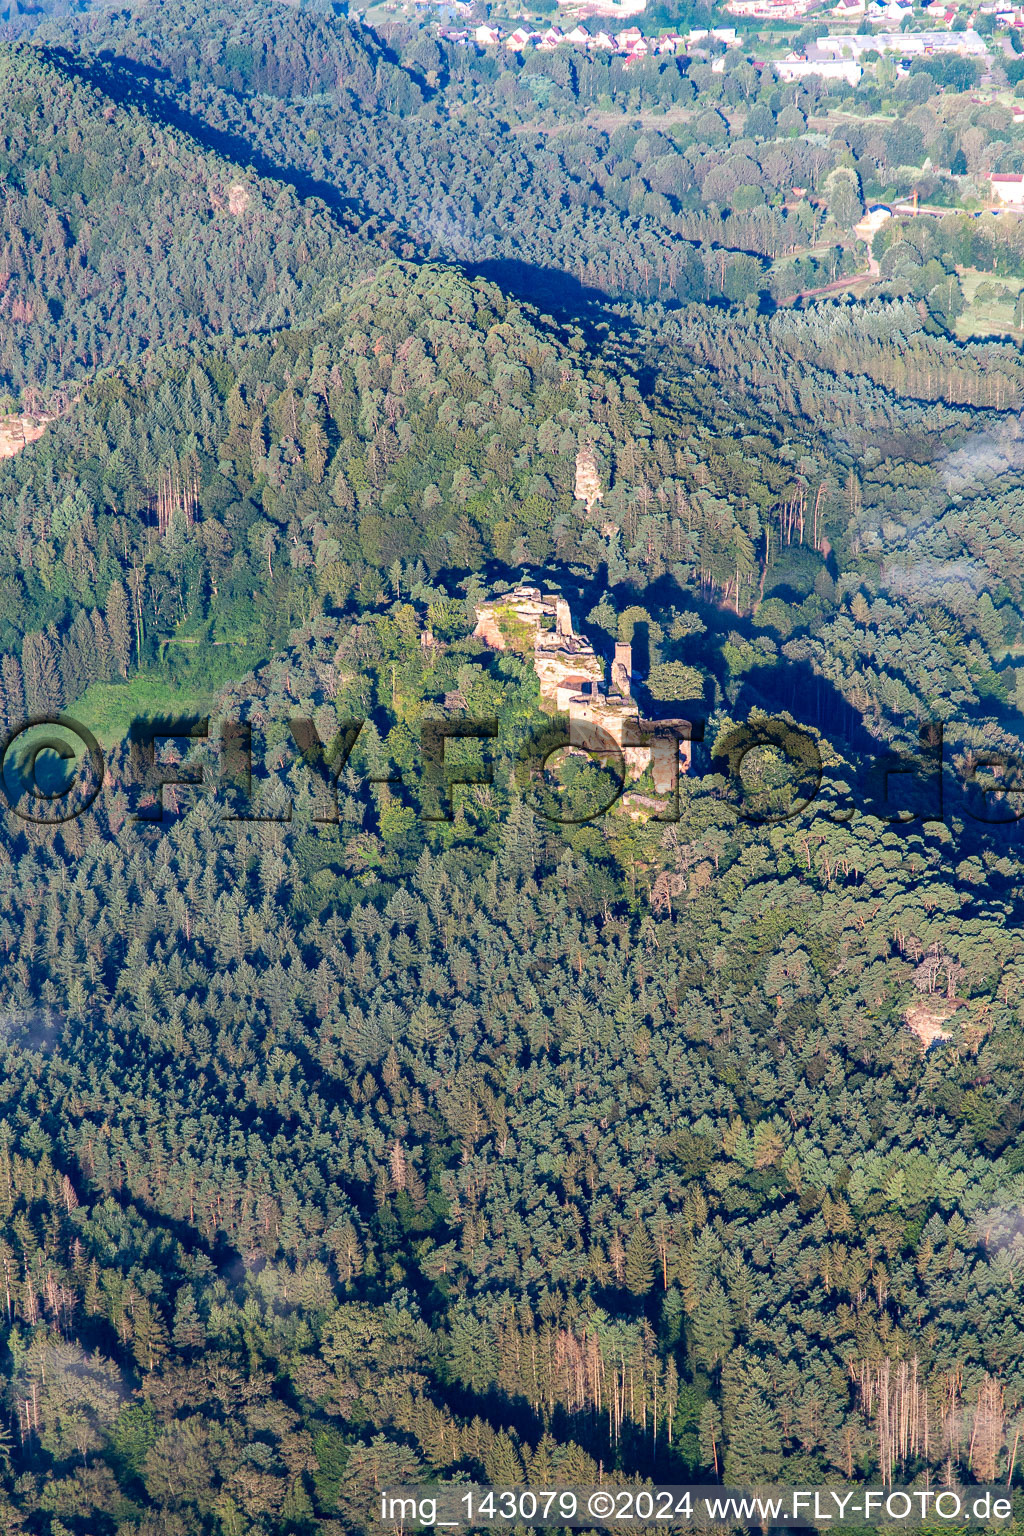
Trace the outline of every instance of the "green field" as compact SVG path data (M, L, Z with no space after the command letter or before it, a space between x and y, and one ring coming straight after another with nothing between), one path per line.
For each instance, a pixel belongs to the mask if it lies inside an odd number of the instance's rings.
M187 716L208 713L213 701L214 691L185 687L176 688L155 673L138 675L123 683L94 683L66 713L90 729L106 751L124 738L133 720L161 715Z
M967 307L955 322L956 334L962 339L992 335L1024 335L1024 331L1014 325L1014 311L1018 295L1024 285L1024 280L1012 277L995 277L991 274L971 269L966 269L959 275Z
M209 713L217 691L263 661L267 653L265 636L212 641L205 637L180 635L158 642L158 657L153 658L147 670L139 672L123 682L96 682L65 712L91 730L105 750L123 739L134 719L171 715L184 716Z

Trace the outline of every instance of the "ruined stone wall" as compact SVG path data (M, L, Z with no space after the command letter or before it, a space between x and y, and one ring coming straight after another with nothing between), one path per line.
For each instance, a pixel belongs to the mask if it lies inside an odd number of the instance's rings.
M574 634L570 604L555 594L542 595L538 589L520 586L511 593L478 608L474 635L495 650L513 649L532 656L543 700L569 716L569 736L573 746L598 754L621 751L628 779L636 779L651 767L657 794L671 793L677 771L686 773L690 766L690 743L678 743L668 734L657 735L655 722L641 722L637 703L631 697L632 647L626 642L617 642L612 670L613 696L604 696L605 668L586 637Z

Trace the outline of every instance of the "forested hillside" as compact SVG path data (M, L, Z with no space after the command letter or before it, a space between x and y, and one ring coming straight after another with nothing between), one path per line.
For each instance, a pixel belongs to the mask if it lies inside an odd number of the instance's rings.
M0 46L0 176L4 189L4 223L0 253L0 387L19 396L28 388L67 396L77 381L165 341L184 346L203 336L279 327L309 315L336 295L341 280L367 261L327 210L247 171L106 97L27 45Z
M211 140L251 154L336 200L398 253L480 264L509 287L552 305L578 304L587 293L659 301L776 302L859 270L848 236L864 197L895 197L913 184L923 200L953 206L962 187L950 170L954 160L973 175L1024 166L1020 127L1005 107L981 104L963 87L946 89L965 61L921 58L885 92L812 79L786 86L747 53L730 54L716 74L708 57L650 57L643 61L563 49L553 53L477 52L398 24L379 33L355 22L258 0L244 14L193 0L185 5L106 13L40 26L40 38L60 45L101 88ZM1021 273L1020 255L998 250L1008 235L974 227L964 236L925 220L890 255L884 276L907 289L926 276L934 313L946 322L962 300L953 269L973 240L973 259L986 270Z
M53 832L8 817L9 879L2 897L11 989L6 1066L12 1505L77 1531L111 1529L117 1507L160 1530L360 1528L369 1485L460 1469L496 1480L592 1477L596 1464L669 1477L847 1477L957 1463L965 1475L1004 1475L1021 1401L1013 1300L1018 1164L1018 862L981 826L887 828L866 811L861 718L890 734L919 717L991 715L1004 650L1018 635L1011 479L1020 469L1012 422L990 410L981 462L962 407L919 404L851 373L864 435L890 457L873 479L846 403L812 404L818 374L777 324L768 378L758 321L735 333L747 376L694 366L700 320L668 321L654 390L629 377L624 340L591 354L582 336L451 272L393 262L309 330L225 344L175 366L169 353L88 389L74 413L3 470L11 614L3 676L7 714L72 705L95 679L192 671L159 642L230 635L275 658L222 692L211 716L204 792L166 791L167 823L145 829L132 751L120 749L95 810ZM561 832L522 803L511 754L539 716L535 679L520 660L491 660L465 635L496 560L560 568L588 630L603 645L630 631L651 672L703 688L709 742L804 671L832 681L845 713L793 687L798 719L838 727L822 807L854 819L753 827L707 754L667 828L614 815ZM499 716L495 786L464 797L451 827L421 820L419 723L425 712ZM327 823L285 723L308 715L326 742L345 719L366 719ZM248 719L254 735L252 799L233 800L216 749L222 719ZM918 1394L930 1441L892 1446L880 1427L879 1393ZM605 492L591 522L571 493L576 444L592 441ZM784 390L805 393L799 444L772 419ZM904 1019L917 1023L952 1035L925 1059ZM919 450L939 420L950 451Z
M495 285L394 261L308 330L223 344L190 360L167 351L94 385L33 450L0 468L8 512L0 550L9 595L2 634L7 715L73 703L91 682L169 664L160 644L176 637L253 643L269 654L295 620L325 602L343 607L400 593L415 567L444 587L501 566L561 560L618 592L617 605L673 579L734 607L743 650L727 652L734 677L788 656L808 660L884 733L900 721L985 715L1015 700L1020 587L1018 490L1023 462L1015 418L993 407L1019 398L1021 364L1007 346L960 346L927 334L912 306L876 312L874 330L850 329L842 309L827 318L734 321L726 343L696 307L660 322L657 378L607 329L595 343L504 296ZM590 518L572 495L576 445L593 443L606 493ZM725 685L727 664L713 648L704 659ZM99 626L100 647L82 646L83 625Z
M597 1463L666 1477L819 1478L957 1465L979 1477L1003 1475L1022 1400L1016 1315L1020 976L1014 893L985 862L960 863L948 830L889 832L858 812L847 826L744 826L715 779L685 785L680 822L644 831L614 817L564 835L542 827L510 788L501 743L494 791L471 793L451 828L420 821L415 793L366 782L413 766L419 698L473 714L498 708L508 743L535 717L535 686L520 661L488 665L475 641L424 652L416 605L399 602L353 626L316 620L275 663L224 696L221 712L253 722L258 814L278 817L292 794L292 824L223 822L240 809L211 789L149 831L125 818L136 793L125 761L100 809L54 833L12 832L1 931L16 968L5 1053L7 1329L20 1482L6 1497L83 1530L113 1529L108 1512L128 1506L151 1529L357 1530L365 1523L368 1487L463 1468L498 1482L589 1478ZM338 826L311 827L309 775L295 763L276 795L265 778L290 757L282 719L311 713L326 740L340 718L373 713L341 784ZM890 1409L910 1394L930 1439L891 1444L880 1423L879 1392ZM925 1061L902 1016L914 999L954 1037Z
M363 211L397 252L484 264L521 291L562 303L580 290L646 298L743 298L766 283L767 257L814 242L816 222L808 206L795 220L764 206L742 212L700 210L699 182L722 159L741 181L762 177L737 126L736 154L714 152L730 136L726 119L717 111L687 114L693 123L641 133L631 121L612 130L589 120L606 107L675 108L692 104L709 71L671 58L628 73L621 59L535 57L523 71L513 58L499 63L420 36L412 44L396 30L386 51L359 25L258 3L242 27L215 7L91 17L74 30L44 27L42 36L78 40L98 84L150 110L172 113L199 133L227 134ZM827 153L788 143L772 146L771 184L806 178L832 163ZM734 248L723 270L711 243ZM830 278L842 269L838 252L825 271ZM806 257L806 273L818 272L818 259ZM382 117L389 126L384 143L377 128Z

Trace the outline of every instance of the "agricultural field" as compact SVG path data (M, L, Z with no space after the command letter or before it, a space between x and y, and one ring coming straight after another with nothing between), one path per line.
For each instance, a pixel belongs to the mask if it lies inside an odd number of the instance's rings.
M1021 294L1024 289L1024 280L1012 277L995 277L990 273L968 270L960 274L961 286L966 304L964 312L955 320L956 335L963 339L997 335L1009 335L1024 339L1024 317L1022 313Z

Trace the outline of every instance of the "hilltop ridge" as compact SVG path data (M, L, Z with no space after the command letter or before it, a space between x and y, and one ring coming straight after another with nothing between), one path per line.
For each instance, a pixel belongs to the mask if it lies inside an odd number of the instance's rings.
M211 335L280 328L316 313L353 273L371 266L371 258L324 208L197 145L187 134L162 127L74 76L58 59L28 44L0 44L0 172L6 188L6 216L0 242L0 386L17 393L30 386L46 393L164 343L188 346Z

